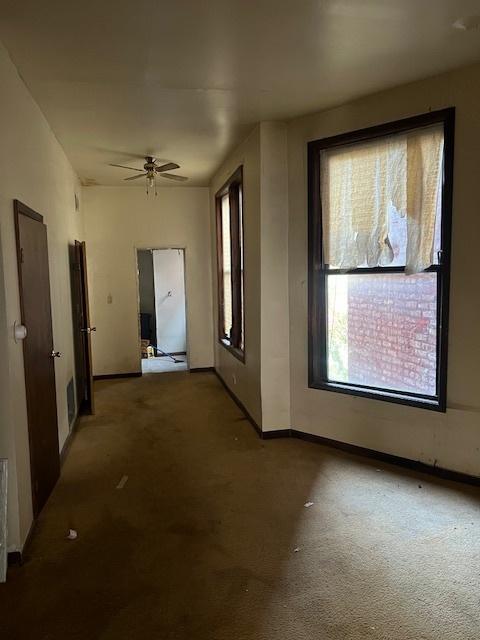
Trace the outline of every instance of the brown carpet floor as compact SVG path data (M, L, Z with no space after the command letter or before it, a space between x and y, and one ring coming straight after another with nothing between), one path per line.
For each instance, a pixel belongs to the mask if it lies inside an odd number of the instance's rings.
M97 383L97 416L82 420L57 486L41 516L23 566L10 569L7 584L0 586L0 638L7 640L188 640L362 640L478 640L480 636L480 580L479 491L362 459L294 439L261 441L212 373L192 374L181 372ZM77 540L66 540L68 528L79 530ZM116 488L124 475L129 477L123 488Z

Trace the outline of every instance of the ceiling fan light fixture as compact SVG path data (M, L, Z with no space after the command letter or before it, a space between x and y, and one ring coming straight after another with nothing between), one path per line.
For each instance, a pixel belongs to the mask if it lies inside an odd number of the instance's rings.
M147 193L148 195L151 190L155 192L155 196L157 195L156 182L155 177L155 173L153 172L149 172L146 177L146 181Z

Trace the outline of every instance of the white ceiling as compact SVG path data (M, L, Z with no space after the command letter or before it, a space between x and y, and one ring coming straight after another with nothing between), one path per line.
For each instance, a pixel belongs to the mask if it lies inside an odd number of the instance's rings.
M480 0L168 0L0 0L0 37L81 178L108 185L120 184L129 173L109 167L108 163L143 165L130 154L155 154L160 160L177 162L192 185L204 185L230 149L244 137L256 122L265 119L282 119L322 109L377 90L427 76L480 59L480 30L460 31L451 27L458 17L480 14Z

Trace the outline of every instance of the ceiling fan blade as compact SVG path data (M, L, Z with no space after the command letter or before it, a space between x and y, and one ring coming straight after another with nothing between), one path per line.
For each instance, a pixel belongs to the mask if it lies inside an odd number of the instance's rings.
M127 181L131 180L134 180L145 176L149 174L146 173L143 173L139 175L136 175L129 177L123 179Z
M183 181L181 182L188 180L188 178L187 177L171 174L166 173L162 173L161 172L160 177L178 181Z
M109 166L121 168L143 172L144 170L143 168L141 169L136 168L132 167L128 167L123 165L113 164L109 164Z
M166 163L166 164L159 166L156 167L156 171L159 172L163 172L172 170L180 168L178 164L174 163Z

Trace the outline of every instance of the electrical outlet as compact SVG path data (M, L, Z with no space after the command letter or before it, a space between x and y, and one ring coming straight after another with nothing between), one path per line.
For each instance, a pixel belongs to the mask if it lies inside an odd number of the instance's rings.
M107 297L107 304L112 304L113 299L111 294L108 294Z

